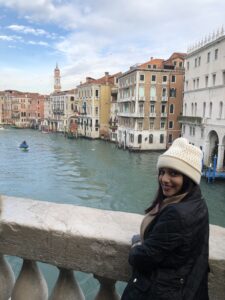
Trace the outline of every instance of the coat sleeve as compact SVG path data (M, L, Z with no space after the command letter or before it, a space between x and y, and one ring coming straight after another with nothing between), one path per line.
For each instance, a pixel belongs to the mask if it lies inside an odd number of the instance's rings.
M177 247L182 244L183 238L181 222L181 218L178 213L174 206L168 206L162 212L152 230L148 232L142 245L134 246L136 247L131 248L129 256L129 262L133 267L142 271L148 271L156 267Z

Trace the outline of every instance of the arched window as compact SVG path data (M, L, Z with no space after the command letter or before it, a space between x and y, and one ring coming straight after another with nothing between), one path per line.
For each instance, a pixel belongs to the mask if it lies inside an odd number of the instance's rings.
M194 105L195 104L191 103L191 114L193 117L194 109Z
M138 136L138 144L141 144L142 142L142 135L140 133Z
M169 111L171 115L172 114L174 113L174 105L172 104L171 103Z
M153 134L150 134L149 137L149 143L152 144L153 142Z
M164 143L164 134L160 134L160 143Z

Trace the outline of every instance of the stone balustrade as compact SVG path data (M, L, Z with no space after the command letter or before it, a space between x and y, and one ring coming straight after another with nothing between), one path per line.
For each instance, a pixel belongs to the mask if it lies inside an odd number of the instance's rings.
M0 290L0 300L24 300L85 300L84 294L75 278L73 270L93 274L101 285L94 300L119 300L120 298L115 288L116 281L127 281L131 271L127 261L130 245L130 239L133 234L138 232L142 216L137 214L102 210L78 206L45 202L13 197L1 196L0 247ZM211 271L209 280L210 294L210 299L215 300L225 299L225 229L221 227L210 225L210 267ZM59 276L52 292L48 296L48 288L44 277L40 271L36 262L40 261L60 268ZM23 264L19 275L16 280L10 266L3 255L17 256L23 258Z

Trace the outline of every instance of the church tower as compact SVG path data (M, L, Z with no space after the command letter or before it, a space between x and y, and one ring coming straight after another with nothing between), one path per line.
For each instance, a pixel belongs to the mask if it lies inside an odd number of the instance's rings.
M54 71L54 92L56 93L61 91L61 87L60 78L61 78L60 73L60 69L58 68L58 64L56 64L56 67Z

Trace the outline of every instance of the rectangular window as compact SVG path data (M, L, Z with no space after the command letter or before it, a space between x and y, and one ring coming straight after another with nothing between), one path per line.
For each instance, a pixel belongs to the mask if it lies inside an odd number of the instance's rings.
M213 74L213 86L217 85L216 84L216 74Z
M145 79L143 74L141 74L140 77L140 81L144 81L144 79Z
M175 88L171 88L170 91L170 97L176 97L176 89Z
M153 113L155 112L155 106L156 105L152 104L150 106L150 112Z
M176 77L177 76L173 75L172 76L171 82L175 83L176 81Z
M223 85L225 85L225 71L223 71Z
M165 122L163 121L161 122L160 123L160 129L164 129L165 127Z
M152 75L151 81L154 82L156 82L156 75Z
M165 113L166 111L166 105L162 104L164 105L161 105L161 113Z
M188 83L187 79L185 83L186 85L186 90L188 90Z
M218 58L218 49L215 49L215 57L214 57L216 61Z
M195 67L197 67L197 58L195 58Z
M173 129L173 121L169 121L169 129Z
M143 123L142 122L138 122L138 130L142 130L143 127Z
M150 122L150 127L149 125L151 131L152 130L154 129L154 122Z
M167 76L163 76L163 83L166 83L167 81Z
M166 97L167 95L167 91L166 87L163 87L162 90L162 97Z
M190 64L188 60L187 65L187 70L189 70Z
M208 52L207 55L207 63L211 62L210 61L210 52Z
M98 97L99 95L99 91L97 90L95 90L95 96Z
M173 139L172 134L169 134L168 139L168 143L171 144L172 144Z
M199 88L199 79L198 77L196 83L197 81L197 88Z
M205 87L208 87L208 76L209 75L205 76Z
M193 89L195 89L196 85L196 81L197 80L193 79Z
M198 66L202 65L201 64L201 56L199 56L198 59Z

